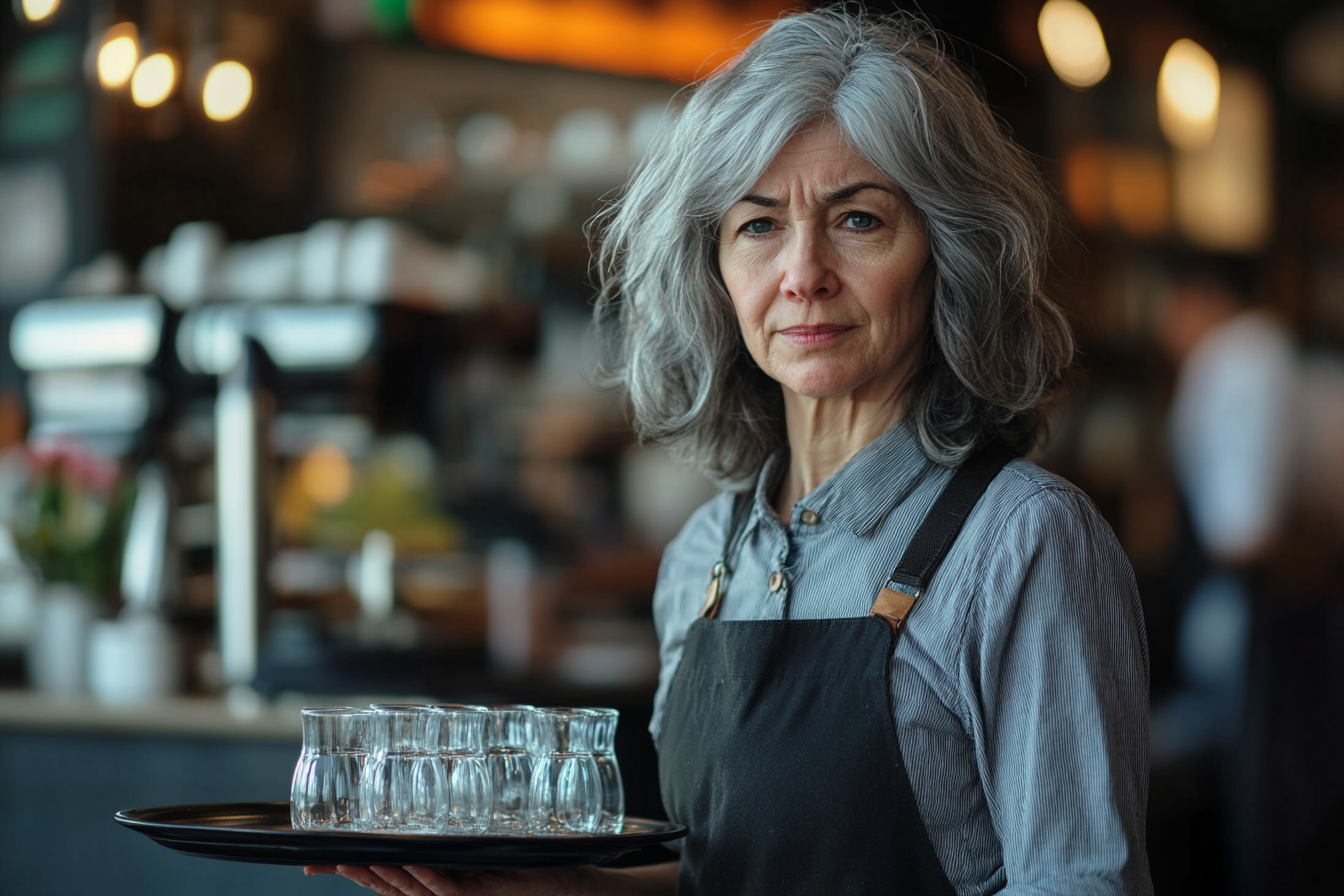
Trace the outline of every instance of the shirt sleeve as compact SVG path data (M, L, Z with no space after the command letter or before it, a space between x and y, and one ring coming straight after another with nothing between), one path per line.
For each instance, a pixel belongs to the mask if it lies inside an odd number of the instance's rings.
M992 820L1002 844L1007 894L1149 896L1151 888L1144 838L1149 756L1147 650L1139 601L1131 567L1111 531L1085 496L1072 490L1046 488L1014 510L995 550L989 555L981 589L969 611L960 672L982 780Z

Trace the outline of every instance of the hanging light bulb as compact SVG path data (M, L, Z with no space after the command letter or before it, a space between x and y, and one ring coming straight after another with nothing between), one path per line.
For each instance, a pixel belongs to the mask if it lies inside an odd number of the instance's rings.
M176 83L177 75L177 67L172 57L165 53L155 53L142 60L136 67L131 79L131 90L132 98L137 105L148 108L162 103L171 93Z
M1196 150L1208 145L1213 138L1217 126L1220 92L1220 75L1217 63L1209 52L1193 40L1181 39L1172 44L1163 60L1158 77L1158 104L1159 122L1164 134L1173 145L1186 150Z
M110 27L104 37L97 54L96 67L100 83L104 88L115 89L124 86L130 79L139 59L139 44L137 30L132 22L123 22Z
M1110 70L1110 59L1100 24L1090 9L1078 0L1048 0L1042 8L1038 18L1038 31L1047 60L1059 78L1073 87L1086 88L1099 82Z
M53 16L60 6L60 0L17 0L16 5L23 18L30 23L41 23Z
M202 90L204 111L210 119L221 122L233 119L243 112L249 103L252 93L252 76L245 66L235 61L223 61L212 66L205 77Z

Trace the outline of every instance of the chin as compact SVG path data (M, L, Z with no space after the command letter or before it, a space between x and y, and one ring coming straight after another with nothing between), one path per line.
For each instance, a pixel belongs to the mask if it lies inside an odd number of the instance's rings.
M874 370L870 367L855 369L854 365L836 364L813 364L782 370L783 376L771 375L786 389L802 397L818 400L841 397L859 391L868 400L878 397L882 392L901 393L909 384L909 376L898 376L896 370L886 369Z
M783 381L785 387L801 396L813 399L825 399L845 395L859 386L864 380L858 377L835 375L810 375L791 378Z

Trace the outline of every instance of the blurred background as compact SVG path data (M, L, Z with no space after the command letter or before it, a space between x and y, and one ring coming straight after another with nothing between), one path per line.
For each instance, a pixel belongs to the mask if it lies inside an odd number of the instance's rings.
M337 881L298 881L294 870L187 860L115 827L109 813L133 806L284 797L298 745L298 706L378 696L616 706L624 713L617 741L633 815L662 816L646 725L658 664L649 606L661 549L711 486L631 438L619 400L594 389L586 221L620 188L692 81L741 50L764 22L799 3L751 0L13 0L0 10L0 349L0 852L0 892L40 891L57 863L76 886L170 893L342 891ZM1069 311L1082 354L1037 460L1083 487L1115 529L1138 575L1150 637L1154 731L1149 847L1159 894L1339 893L1330 855L1344 827L1344 151L1344 4L1314 1L925 0L920 7L1057 192L1062 209L1051 292Z

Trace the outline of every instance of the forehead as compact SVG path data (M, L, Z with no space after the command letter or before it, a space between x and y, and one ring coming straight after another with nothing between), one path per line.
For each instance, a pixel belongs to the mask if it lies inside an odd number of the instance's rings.
M805 126L784 145L756 184L753 192L773 186L786 187L791 183L802 182L828 186L836 186L859 181L867 181L896 187L885 175L855 149L836 125L830 122Z

